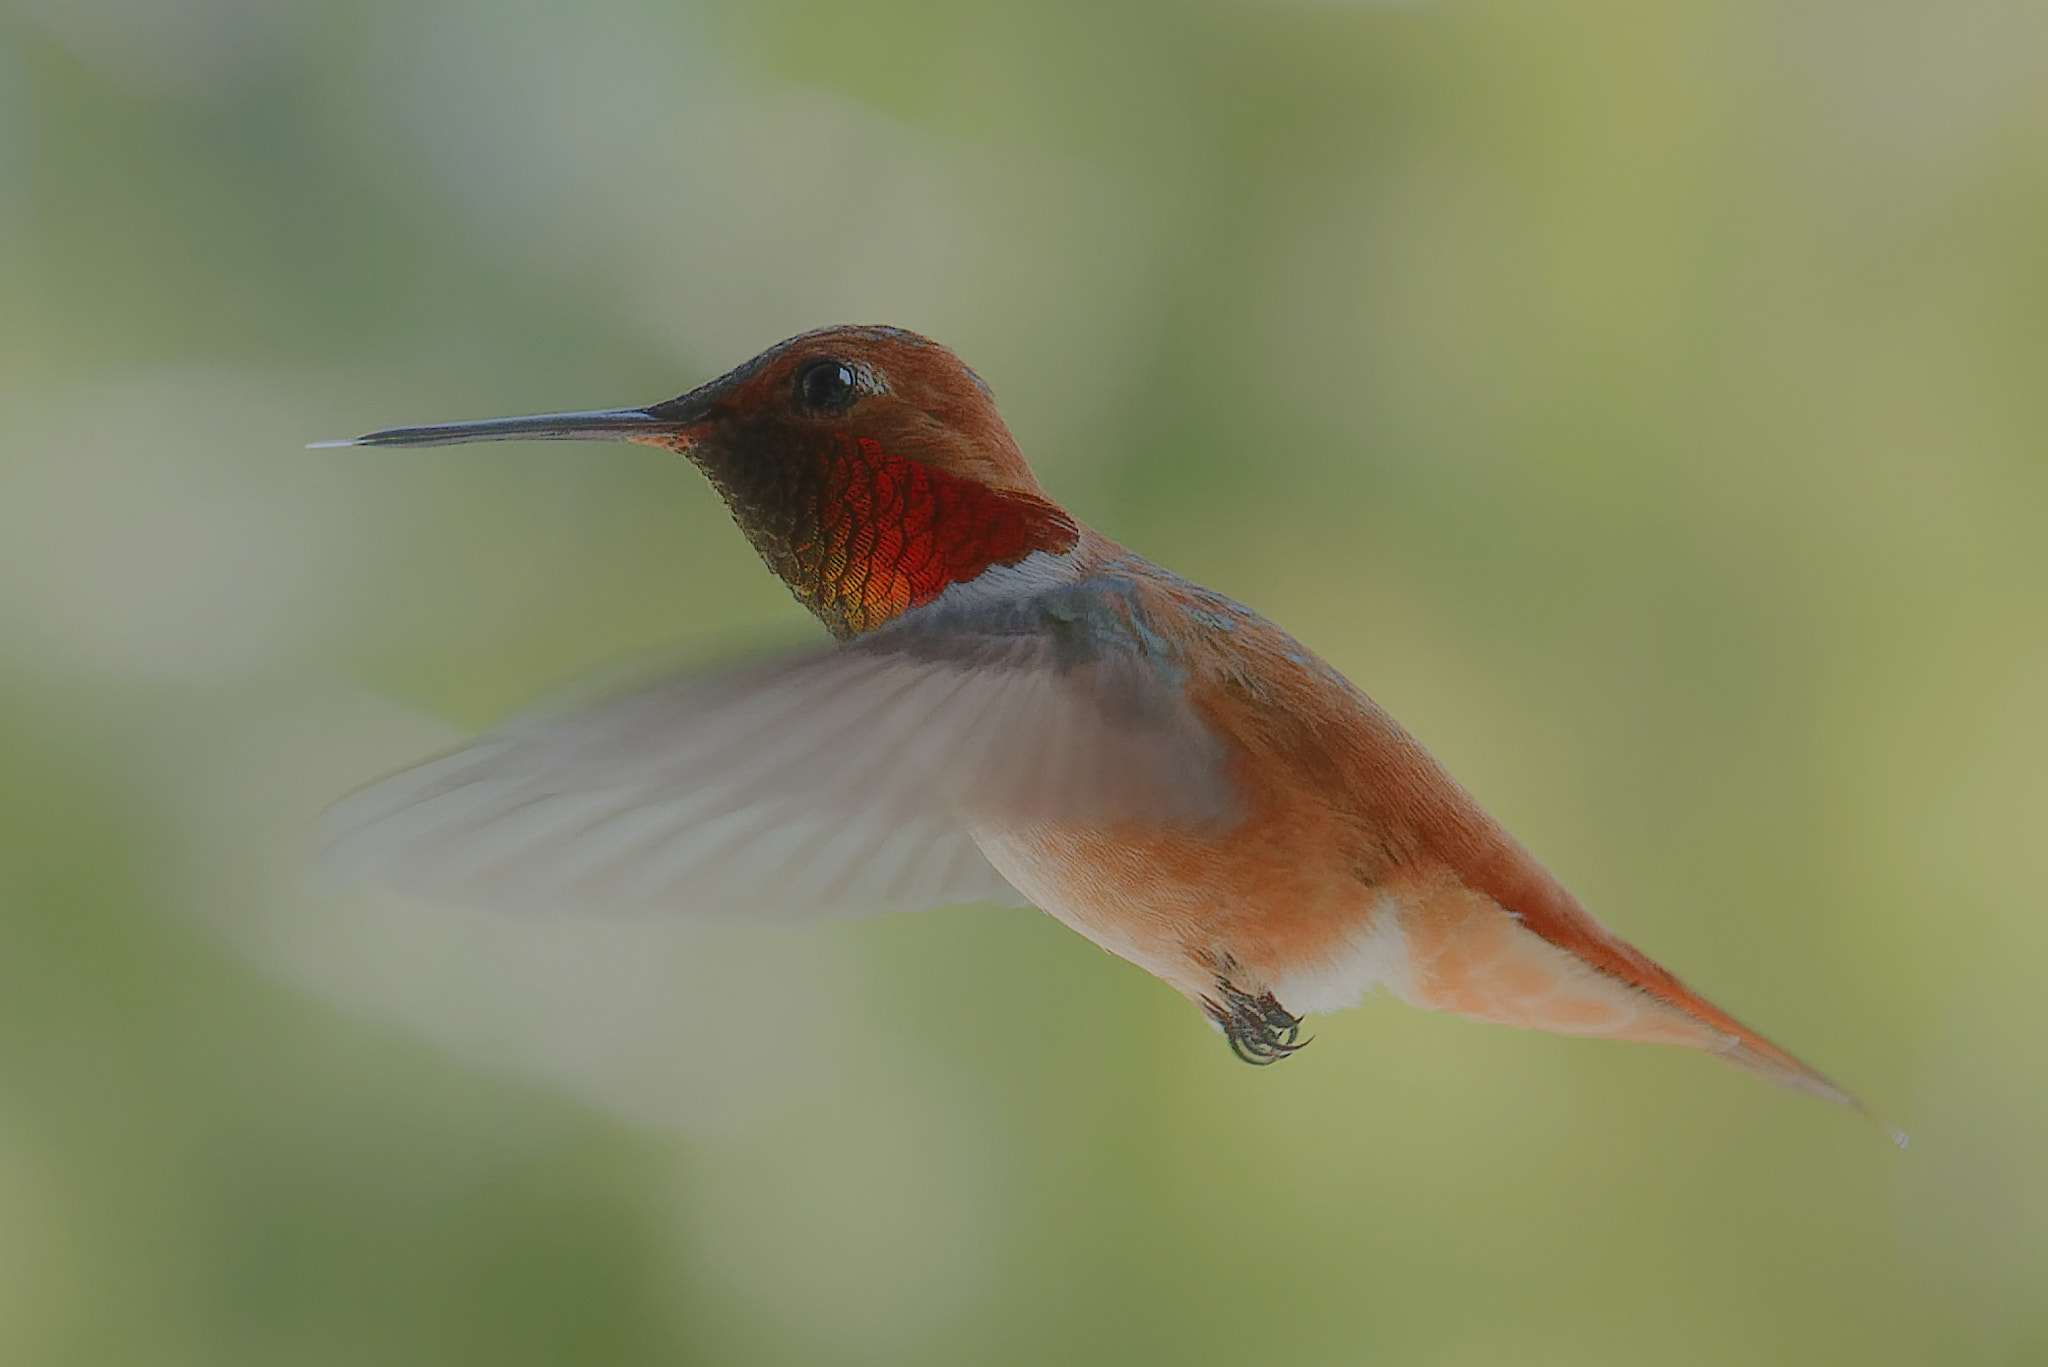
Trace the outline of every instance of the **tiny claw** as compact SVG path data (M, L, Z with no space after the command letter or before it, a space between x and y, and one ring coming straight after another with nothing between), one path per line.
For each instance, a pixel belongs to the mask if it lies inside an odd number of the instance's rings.
M1204 1010L1225 1034L1232 1052L1243 1062L1256 1066L1269 1066L1299 1050L1311 1041L1299 1039L1300 1019L1287 1012L1270 992L1255 998L1219 976L1217 983L1223 1002L1204 998Z

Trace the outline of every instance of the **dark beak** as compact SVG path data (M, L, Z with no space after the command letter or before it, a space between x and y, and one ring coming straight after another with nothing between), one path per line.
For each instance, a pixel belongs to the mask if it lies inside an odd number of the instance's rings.
M382 429L357 438L313 442L309 448L362 447L422 447L504 440L630 440L636 438L658 438L676 433L679 424L643 409L618 409L538 415L466 422Z
M618 409L546 414L466 422L381 429L357 438L310 442L309 449L352 447L411 448L506 440L593 441L646 441L664 445L714 416L720 407L716 383L644 409Z

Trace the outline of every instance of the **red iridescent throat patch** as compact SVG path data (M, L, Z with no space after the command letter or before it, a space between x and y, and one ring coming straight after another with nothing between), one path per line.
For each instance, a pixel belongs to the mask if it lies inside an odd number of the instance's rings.
M991 567L1014 565L1036 550L1063 553L1078 542L1078 526L1062 509L1030 496L1004 492L894 456L872 440L836 433L818 479L806 483L780 556L770 552L770 561L803 602L838 635L849 636L870 630L935 598L952 584L972 580Z

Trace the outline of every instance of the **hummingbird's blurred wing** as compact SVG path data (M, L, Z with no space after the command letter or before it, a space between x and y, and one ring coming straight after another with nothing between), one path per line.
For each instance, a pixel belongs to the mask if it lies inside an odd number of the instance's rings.
M327 871L429 896L500 906L672 910L699 917L809 919L987 901L1018 905L1024 901L986 861L967 830L1027 826L1040 820L1211 822L1230 816L1221 745L1185 704L1171 662L1115 612L1076 611L1069 588L1061 597L955 607L942 600L851 643L722 672L678 677L557 715L514 724L343 798L327 815Z

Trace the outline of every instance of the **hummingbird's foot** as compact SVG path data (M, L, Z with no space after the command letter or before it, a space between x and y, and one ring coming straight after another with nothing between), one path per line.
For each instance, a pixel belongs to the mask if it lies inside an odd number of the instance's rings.
M1309 1042L1299 1039L1300 1019L1287 1012L1270 992L1255 998L1219 976L1216 983L1223 1001L1204 998L1204 1009L1225 1034L1231 1048L1239 1059L1255 1066L1267 1066L1291 1054Z

